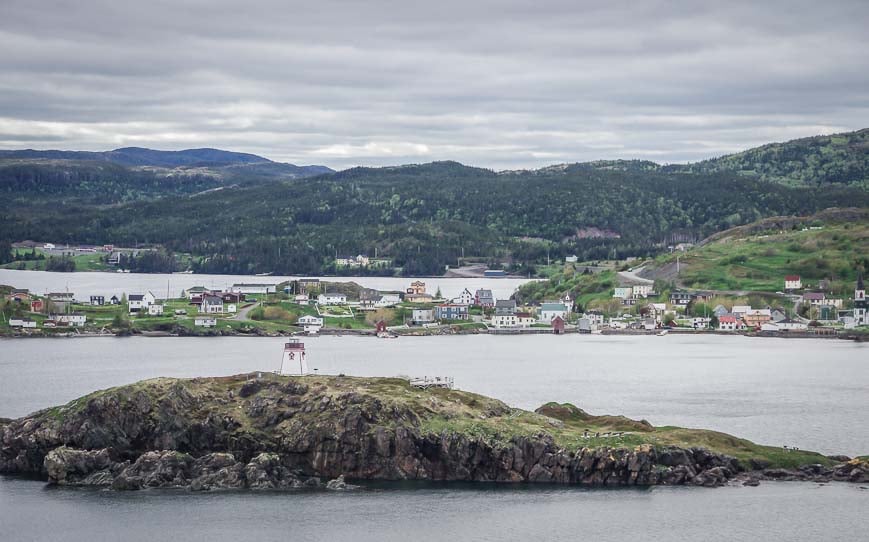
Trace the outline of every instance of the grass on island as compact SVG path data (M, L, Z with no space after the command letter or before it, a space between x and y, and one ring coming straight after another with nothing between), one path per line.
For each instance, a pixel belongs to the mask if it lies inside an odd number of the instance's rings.
M785 451L780 448L761 445L716 431L670 427L654 427L644 421L633 420L620 416L594 416L570 404L547 403L535 412L512 408L498 400L466 391L441 389L420 390L411 386L403 378L371 378L332 376L285 377L263 372L265 380L294 381L306 384L308 391L303 400L320 401L324 395L336 399L351 393L355 395L354 403L369 411L379 425L389 428L415 423L423 434L459 433L495 446L507 446L513 438L551 435L556 445L564 449L575 451L583 448L653 446L704 447L714 452L734 456L748 469L753 458L773 467L792 468L808 464L830 465L835 462L818 453L807 451ZM251 375L237 375L230 377L183 379L159 378L92 393L62 406L47 409L34 415L47 417L62 423L67 416L82 412L90 399L110 394L119 402L134 401L137 393L146 392L157 405L169 394L176 394L178 386L206 401L197 404L200 411L191 411L190 416L229 415L240 423L239 431L264 431L254 419L248 417L244 402L253 399L241 397L239 390ZM290 430L298 424L335 423L333 412L315 409L311 412L299 412L290 420L272 430ZM586 433L625 432L621 437L584 437ZM279 394L281 389L264 387L261 394ZM208 400L217 397L225 398L233 391L232 399L216 401Z

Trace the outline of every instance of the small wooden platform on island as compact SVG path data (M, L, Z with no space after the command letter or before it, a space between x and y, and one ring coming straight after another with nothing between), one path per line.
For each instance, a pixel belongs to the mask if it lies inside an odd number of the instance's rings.
M411 386L421 389L440 388L449 389L453 389L454 379L451 377L430 377L426 376L419 378L412 378L408 379Z

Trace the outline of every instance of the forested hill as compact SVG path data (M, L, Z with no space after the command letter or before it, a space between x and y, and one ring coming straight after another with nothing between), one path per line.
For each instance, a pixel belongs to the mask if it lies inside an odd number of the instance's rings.
M52 203L105 204L190 194L234 184L244 185L270 182L276 179L296 179L333 172L325 166L304 166L275 162L256 155L211 149L193 149L181 151L160 151L142 148L124 148L103 152L14 150L0 152L0 193L6 200L17 204Z
M692 174L642 170L581 167L530 172L497 173L450 162L386 168L358 168L302 181L285 181L247 187L227 188L201 195L130 204L112 209L80 208L54 212L52 221L19 207L7 207L0 218L0 227L12 240L31 239L93 243L159 243L177 251L187 251L207 257L197 270L242 273L327 273L335 255L374 254L390 258L408 274L440 274L446 265L457 265L461 255L532 264L574 253L585 259L650 254L676 239L698 239L722 229L774 215L807 214L832 206L869 206L869 192L849 187L793 188L728 173Z
M696 173L713 173L727 171L754 178L794 186L820 186L832 184L845 184L869 189L869 128L857 131L832 135L803 138L781 143L773 143L739 153L703 161L694 164L665 166L663 170Z

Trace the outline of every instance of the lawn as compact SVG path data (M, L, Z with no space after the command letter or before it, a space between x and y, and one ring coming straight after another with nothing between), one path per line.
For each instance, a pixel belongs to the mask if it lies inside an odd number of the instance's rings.
M832 291L844 295L852 290L856 278L858 259L869 253L869 224L849 224L828 224L819 229L773 231L747 237L726 237L680 255L681 271L678 279L685 287L722 290L741 290L774 292L783 290L784 276L788 274L801 275L804 286L816 288L820 279L832 279ZM656 265L674 262L676 255L670 254L656 259Z

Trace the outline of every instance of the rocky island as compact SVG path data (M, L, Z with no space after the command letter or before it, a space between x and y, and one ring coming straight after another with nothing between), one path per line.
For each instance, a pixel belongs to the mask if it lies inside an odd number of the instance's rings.
M326 486L337 490L349 487L345 480L411 480L573 484L594 486L715 485L738 482L753 485L764 479L869 481L869 462L866 458L828 457L817 453L763 446L719 432L659 426L618 416L593 416L572 405L549 403L533 412L512 408L500 401L465 391L414 388L405 379L332 376L285 377L264 372L227 377L184 379L160 378L96 392L59 407L46 409L16 420L0 420L0 473L35 476L60 485L102 486L120 490L155 488L219 489L224 488L281 489Z

